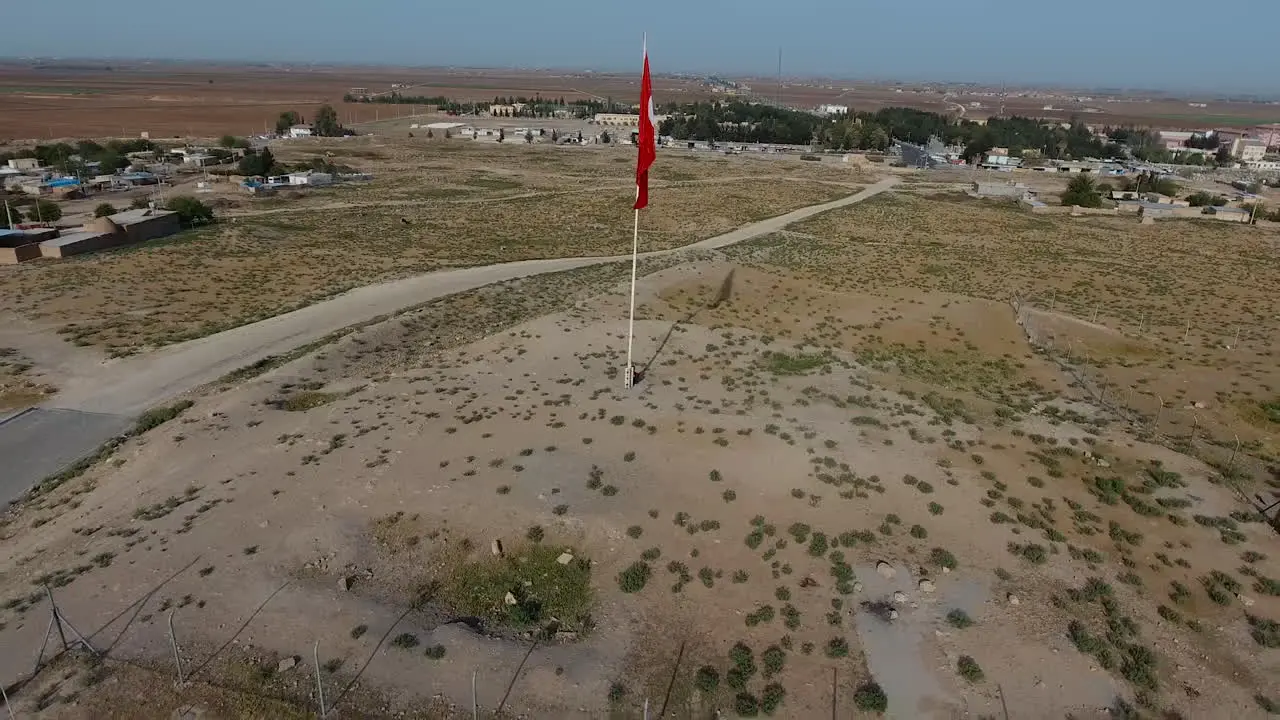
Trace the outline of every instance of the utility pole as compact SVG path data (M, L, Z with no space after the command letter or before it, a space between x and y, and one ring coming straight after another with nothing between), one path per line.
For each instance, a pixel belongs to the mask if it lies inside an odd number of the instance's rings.
M777 94L775 101L778 107L782 107L782 102L781 98L782 92L782 48L780 45L778 50L777 73Z

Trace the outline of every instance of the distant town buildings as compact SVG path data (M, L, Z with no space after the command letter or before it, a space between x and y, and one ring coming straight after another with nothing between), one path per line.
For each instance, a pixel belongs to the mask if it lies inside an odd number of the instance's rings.
M632 127L639 127L640 115L633 114L598 113L593 116L593 122L598 125ZM655 117L655 122L659 123L666 120L669 116L667 115L659 115Z

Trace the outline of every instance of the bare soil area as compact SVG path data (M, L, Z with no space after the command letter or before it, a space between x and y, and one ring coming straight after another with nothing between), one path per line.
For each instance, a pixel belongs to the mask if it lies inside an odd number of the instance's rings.
M166 617L174 615L192 691L151 693L145 714L164 718L188 704L215 717L254 714L235 703L276 702L300 714L318 703L309 665L316 642L328 706L365 716L413 710L423 717L468 716L474 676L483 716L638 717L646 699L675 717L743 716L842 717L1001 717L1104 717L1116 707L1181 717L1261 717L1279 697L1280 602L1275 534L1236 492L1268 492L1265 453L1253 445L1226 474L1180 452L1168 429L1129 419L1077 378L1087 367L1029 340L1025 317L1007 301L1057 287L1043 311L1066 315L1105 297L1112 308L1077 331L1099 349L1131 311L1120 300L1161 278L1183 302L1139 295L1180 322L1235 294L1247 308L1270 301L1260 284L1216 285L1179 251L1184 226L1032 218L982 203L900 196L810 220L802 228L677 264L665 259L643 268L636 348L644 382L625 392L626 269L613 264L471 291L355 333L313 355L249 380L228 383L7 516L0 538L4 646L35 649L48 620L38 587L50 583L66 616L112 652L104 665L48 670L16 696L22 713L80 716L172 674ZM1212 342L1179 351L1161 321L1117 345L1161 382L1211 362ZM1266 240L1244 228L1215 237L1224 262ZM23 651L0 659L0 678L17 678L34 660ZM1263 393L1261 358L1236 379ZM1142 269L1133 286L1101 273L1118 266ZM1260 319L1253 342L1275 336ZM1275 271L1259 257L1250 273Z
M198 337L279 314L357 286L433 270L525 259L621 254L631 250L633 219L628 199L634 192L633 157L620 149L485 144L460 140L431 142L364 138L343 143L287 145L280 150L282 161L324 156L376 174L373 182L256 201L243 198L218 201L224 222L162 240L62 261L41 261L0 269L3 303L29 320L80 345L94 345L118 356ZM853 166L664 154L662 171L655 173L650 202L664 211L646 213L641 232L642 250L669 249L721 234L744 224L855 193L867 178Z

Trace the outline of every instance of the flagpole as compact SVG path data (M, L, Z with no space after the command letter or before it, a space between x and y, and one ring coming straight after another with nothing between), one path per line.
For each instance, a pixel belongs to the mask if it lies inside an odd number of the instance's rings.
M633 252L631 274L630 303L627 349L627 363L624 375L624 387L630 389L634 383L633 348L636 291L638 260L638 227L640 211L637 207L634 211L633 240ZM642 42L642 57L647 58L647 33L645 33ZM639 199L640 191L639 183L636 189L636 198ZM641 107L640 112L648 112L647 108Z
M630 388L634 380L634 368L632 360L634 331L635 307L638 259L638 225L640 212L637 208L634 212L633 243L633 253L631 275L630 307L627 352L627 365L625 379L625 386ZM637 198L640 192L637 186Z

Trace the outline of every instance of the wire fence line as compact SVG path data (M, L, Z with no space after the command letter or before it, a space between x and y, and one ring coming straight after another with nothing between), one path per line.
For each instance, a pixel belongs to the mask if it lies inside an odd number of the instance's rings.
M417 607L409 606L390 624L354 674L344 679L334 673L326 678L320 658L321 640L315 640L306 674L310 679L298 678L304 692L274 692L264 686L251 686L230 682L211 669L219 658L227 659L224 653L252 623L261 611L289 582L274 589L226 640L209 651L198 651L196 643L184 644L183 639L195 636L182 631L179 608L170 608L161 623L162 636L134 628L149 626L133 623L148 602L175 574L115 615L95 631L84 635L62 609L51 587L43 586L49 620L41 645L32 650L31 671L11 681L0 682L0 699L10 719L16 717L15 708L27 695L38 693L43 673L69 658L88 660L92 664L124 666L167 679L180 697L197 685L253 698L312 708L319 718L337 717L342 709L357 716L363 715L353 694L361 677L383 649L391 645L390 637ZM472 671L470 705L451 716L499 717L525 669L522 661L513 674L495 674L487 680L492 688L483 683L479 668ZM123 629L109 642L95 639L132 612ZM306 662L296 656L283 656L276 668L291 669ZM120 643L128 634L136 647L127 652ZM494 705L486 709L480 701L481 694L492 697ZM159 639L164 645L164 652L156 653L152 644ZM525 654L526 661L539 642L535 638ZM500 704L496 700L503 686L507 687ZM18 648L6 648L6 652L18 653ZM209 653L198 661L194 655ZM278 653L270 653L273 663Z
M1093 354L1089 340L1098 338L1098 333L1112 333L1122 338L1142 340L1147 329L1145 315L1128 332L1097 323L1097 310L1089 321L1058 310L1042 308L1022 297L1015 296L1009 301L1016 318L1030 344L1056 365L1088 398L1090 402L1111 418L1126 423L1142 439L1147 439L1199 458L1229 479L1236 478L1242 470L1248 447L1243 444L1235 428L1222 422L1200 401L1177 400L1136 384L1116 384L1094 362L1105 358ZM1240 330L1235 328L1231 343L1223 342L1224 348L1238 350ZM1188 325L1183 342L1194 327Z
M90 666L121 667L144 673L155 680L147 685L152 688L168 685L182 701L207 699L209 689L232 695L287 705L322 718L367 716L364 703L370 696L352 694L362 676L383 649L392 645L391 636L417 607L409 606L390 624L354 674L345 678L323 672L328 668L320 661L321 641L315 639L309 659L269 652L269 663L278 662L276 675L297 667L304 672L290 676L290 686L247 685L211 668L224 652L253 621L259 611L283 588L275 589L225 643L204 651L184 639L196 635L183 632L179 608L170 608L159 625L138 624L139 628L155 628L151 633L136 630L131 617L126 628L107 645L103 640L95 644L93 639L133 609L141 609L156 592L155 588L90 634L82 634L61 607L51 587L43 587L49 621L42 645L33 653L32 671L12 682L0 684L0 699L10 720L20 717L17 703L29 696L40 695L42 677L53 668L66 669L61 660L87 661ZM471 671L469 703L449 702L441 717L469 717L473 720L518 717L508 707L533 652L548 640L534 636L518 665L512 673L490 673L486 679L478 668ZM610 717L683 720L726 716L716 703L690 697L673 702L672 691L682 670L686 670L685 645L683 641L658 699L631 697L620 703L611 697L609 707L598 711ZM849 688L837 683L838 668L832 665L829 701L832 718L849 711ZM142 644L129 652L119 645L127 633ZM165 645L162 653L148 647L147 642L159 639ZM255 659L266 674L272 668ZM35 707L41 707L41 699L32 698ZM195 656L207 652L198 663Z
M279 684L248 684L219 670L217 660L239 660L225 651L251 626L260 629L265 624L257 619L260 612L289 582L269 593L225 641L205 645L191 639L199 635L189 628L184 632L181 608L161 608L162 623L134 623L142 611L154 612L145 606L177 573L124 608L96 630L84 635L60 605L53 588L43 587L44 600L39 607L50 617L42 645L32 649L31 671L11 682L0 683L0 700L12 720L21 701L30 700L33 707L40 707L43 676L67 660L87 661L90 666L126 668L152 676L157 686L167 684L180 699L198 701L211 689L237 696L284 704L313 713L319 718L365 716L364 703L378 690L358 689L357 684L385 649L394 646L393 636L406 628L402 623L420 606L407 606L386 628L371 649L360 657L356 672L340 676L319 659L323 643L316 638L309 657L290 656L264 650L265 658L253 658L265 674L283 680L283 671L302 670ZM534 634L513 672L483 672L477 668L470 671L470 698L453 698L441 717L469 717L473 720L516 717L510 707L518 697L527 662L537 648L551 641ZM672 702L672 689L685 665L683 642L665 683L665 695L652 702L649 697L629 697L621 704L610 697L610 707L599 711L612 717L689 719L706 717L716 710L704 702ZM108 629L126 617L123 630L108 641ZM842 697L834 685L830 699L833 715Z

